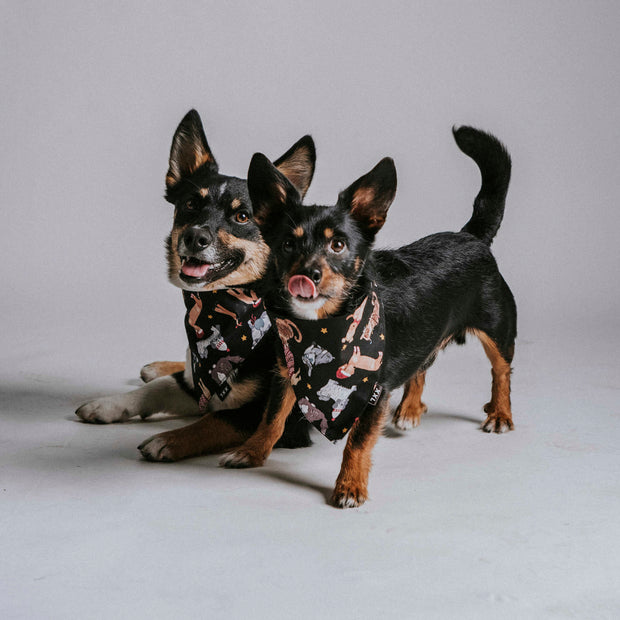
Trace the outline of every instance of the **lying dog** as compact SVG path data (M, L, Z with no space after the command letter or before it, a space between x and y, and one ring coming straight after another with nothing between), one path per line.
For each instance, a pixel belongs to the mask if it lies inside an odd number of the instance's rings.
M466 126L453 131L458 147L478 164L483 182L474 204L472 217L459 233L437 233L395 250L372 251L375 235L383 225L396 191L396 171L392 160L387 158L341 193L335 206L302 206L299 192L261 153L253 156L247 178L255 219L272 251L271 267L276 285L264 291L266 304L280 331L279 372L272 380L271 395L258 429L242 446L221 459L223 467L262 466L282 432L290 409L298 400L303 411L311 411L314 425L330 439L337 439L350 430L331 503L339 507L359 506L366 500L371 453L387 413L390 391L404 385L404 395L392 418L397 427L405 429L417 425L426 408L421 399L425 373L440 350L452 341L463 344L467 331L478 336L492 365L492 396L484 409L488 416L481 429L500 433L513 428L510 398L510 377L516 333L516 305L489 248L502 220L511 169L510 157L501 143L491 135ZM306 336L334 356L334 361L314 368L326 374L310 378L300 359L306 340Z
M175 206L173 227L167 241L168 274L170 281L184 291L187 308L186 327L195 340L195 357L204 359L207 352L218 350L223 355L196 382L189 352L187 364L170 362L150 364L142 370L142 377L149 382L143 387L125 394L94 400L80 407L75 413L86 422L102 423L121 422L136 416L145 418L159 411L184 416L196 416L208 408L208 413L194 424L149 438L139 448L148 460L169 461L225 450L240 444L256 429L267 394L266 386L275 361L273 332L267 333L266 316L257 315L256 308L261 301L253 292L234 287L246 285L263 276L270 253L252 216L252 208L245 180L220 174L216 161L207 142L199 114L192 109L182 120L173 137L166 180L166 199ZM273 164L304 196L312 179L315 163L314 142L306 135ZM247 331L253 347L244 359L230 349L220 332L220 325L229 320L236 327L242 325L235 313L218 303L206 318L209 291L228 290L221 298L248 311ZM294 447L309 445L307 424L296 417L288 426L281 446ZM227 393L211 393L206 385L221 384L222 377L226 378Z

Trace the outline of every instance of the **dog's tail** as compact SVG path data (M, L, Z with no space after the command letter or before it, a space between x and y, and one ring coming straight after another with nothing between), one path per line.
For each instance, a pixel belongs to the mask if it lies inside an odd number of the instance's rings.
M500 226L503 217L506 197L511 174L511 159L509 153L501 142L492 135L468 126L453 128L454 138L460 150L473 159L480 169L482 180L481 188L474 202L473 215L461 230L476 236L489 246L492 242Z

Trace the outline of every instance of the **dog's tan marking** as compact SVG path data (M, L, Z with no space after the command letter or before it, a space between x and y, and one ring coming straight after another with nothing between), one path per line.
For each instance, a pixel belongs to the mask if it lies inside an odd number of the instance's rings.
M318 291L320 295L325 295L328 299L317 312L317 318L320 319L337 314L340 310L350 288L350 284L343 275L333 271L325 259L321 258L319 262L322 273L322 278L318 287Z
M360 269L362 265L362 261L361 257L357 256L354 262L354 268L357 273Z
M411 378L405 385L403 397L401 401L393 415L392 421L396 427L405 430L419 425L421 417L427 410L427 406L422 402L421 398L425 381L425 371Z
M206 187L204 187L199 190L199 194L204 198L208 196L209 194L209 189Z
M242 204L241 200L237 198L234 198L231 203L231 208L234 210L238 209Z
M175 373L184 371L185 367L185 362L157 361L146 365L140 370L140 375L144 382L149 382L159 377L173 374Z
M213 396L209 402L208 408L210 411L219 410L234 409L242 406L255 399L261 386L261 380L257 378L250 378L243 381L236 381L231 384L231 391L223 402L217 396Z
M481 330L471 330L480 340L486 354L492 364L492 390L491 401L485 405L484 410L488 416L482 427L484 431L489 432L493 431L499 433L514 429L512 418L510 395L510 383L511 367L509 362L502 356L497 345L491 337Z
M300 238L304 236L305 232L303 228L304 227L298 226L293 230L293 235L298 238Z
M368 497L368 479L372 463L371 457L372 451L381 433L389 403L389 394L385 393L374 409L366 412L366 418L362 417L352 427L344 450L341 468L330 501L332 505L342 508L359 506L365 502Z
M239 238L223 230L219 230L217 234L221 243L228 248L237 249L244 252L244 260L238 268L223 278L217 280L204 286L202 290L213 290L227 286L243 286L253 282L261 278L265 273L270 253L269 248L262 238L257 241L253 241Z
M328 227L324 229L324 235L327 240L332 239L334 235L334 231L332 228Z
M311 181L313 168L310 156L310 153L306 147L299 149L283 162L277 166L278 170L287 177L293 185L300 193L302 198L305 196Z

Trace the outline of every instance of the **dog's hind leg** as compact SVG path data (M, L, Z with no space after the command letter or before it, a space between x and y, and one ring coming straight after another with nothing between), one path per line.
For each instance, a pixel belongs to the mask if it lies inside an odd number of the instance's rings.
M492 364L492 389L491 400L483 407L488 416L481 429L487 432L502 433L514 429L512 418L510 394L511 363L515 346L512 344L507 347L500 347L495 339L483 330L471 330L480 340L486 354Z
M427 410L427 406L422 402L421 398L425 381L425 370L414 376L405 384L403 397L392 417L392 421L395 426L402 430L408 430L419 425L421 417Z
M156 361L141 367L140 376L145 383L147 383L159 377L171 375L185 370L185 362L161 361Z

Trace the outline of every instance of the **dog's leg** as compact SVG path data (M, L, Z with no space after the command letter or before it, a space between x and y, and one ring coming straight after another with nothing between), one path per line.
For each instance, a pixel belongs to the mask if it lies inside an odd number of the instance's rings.
M413 377L405 384L403 397L392 418L393 424L398 428L402 430L408 430L419 425L421 417L427 410L427 406L422 402L421 398L425 381L425 372L421 372Z
M356 507L362 505L368 497L367 487L369 474L371 467L371 456L372 450L381 432L389 404L389 393L384 393L377 405L366 411L352 427L344 450L341 468L330 502L333 506L341 508Z
M179 372L183 372L185 369L185 362L157 361L143 366L140 372L140 376L145 383L147 383L159 377L170 375Z
M253 402L238 409L209 412L198 421L178 429L157 434L144 441L138 448L147 461L169 462L202 455L219 453L239 446L249 438L258 425L259 421L259 415L255 410L256 403Z
M103 423L122 422L136 416L145 418L155 413L163 412L183 416L192 416L199 415L198 403L181 387L173 375L158 378L139 388L128 393L97 399L84 404L76 410L76 415L86 422L97 423Z
M287 417L295 404L296 398L286 368L281 365L279 374L273 376L268 402L262 419L255 433L241 446L236 450L223 456L220 461L220 466L231 468L243 468L261 466L270 454L274 446L283 433Z
M512 418L510 395L510 382L512 353L513 347L509 347L509 353L502 354L496 341L485 332L480 330L473 330L476 336L480 339L485 352L492 365L492 390L491 401L484 406L484 410L488 417L481 428L486 432L502 433L514 429Z

